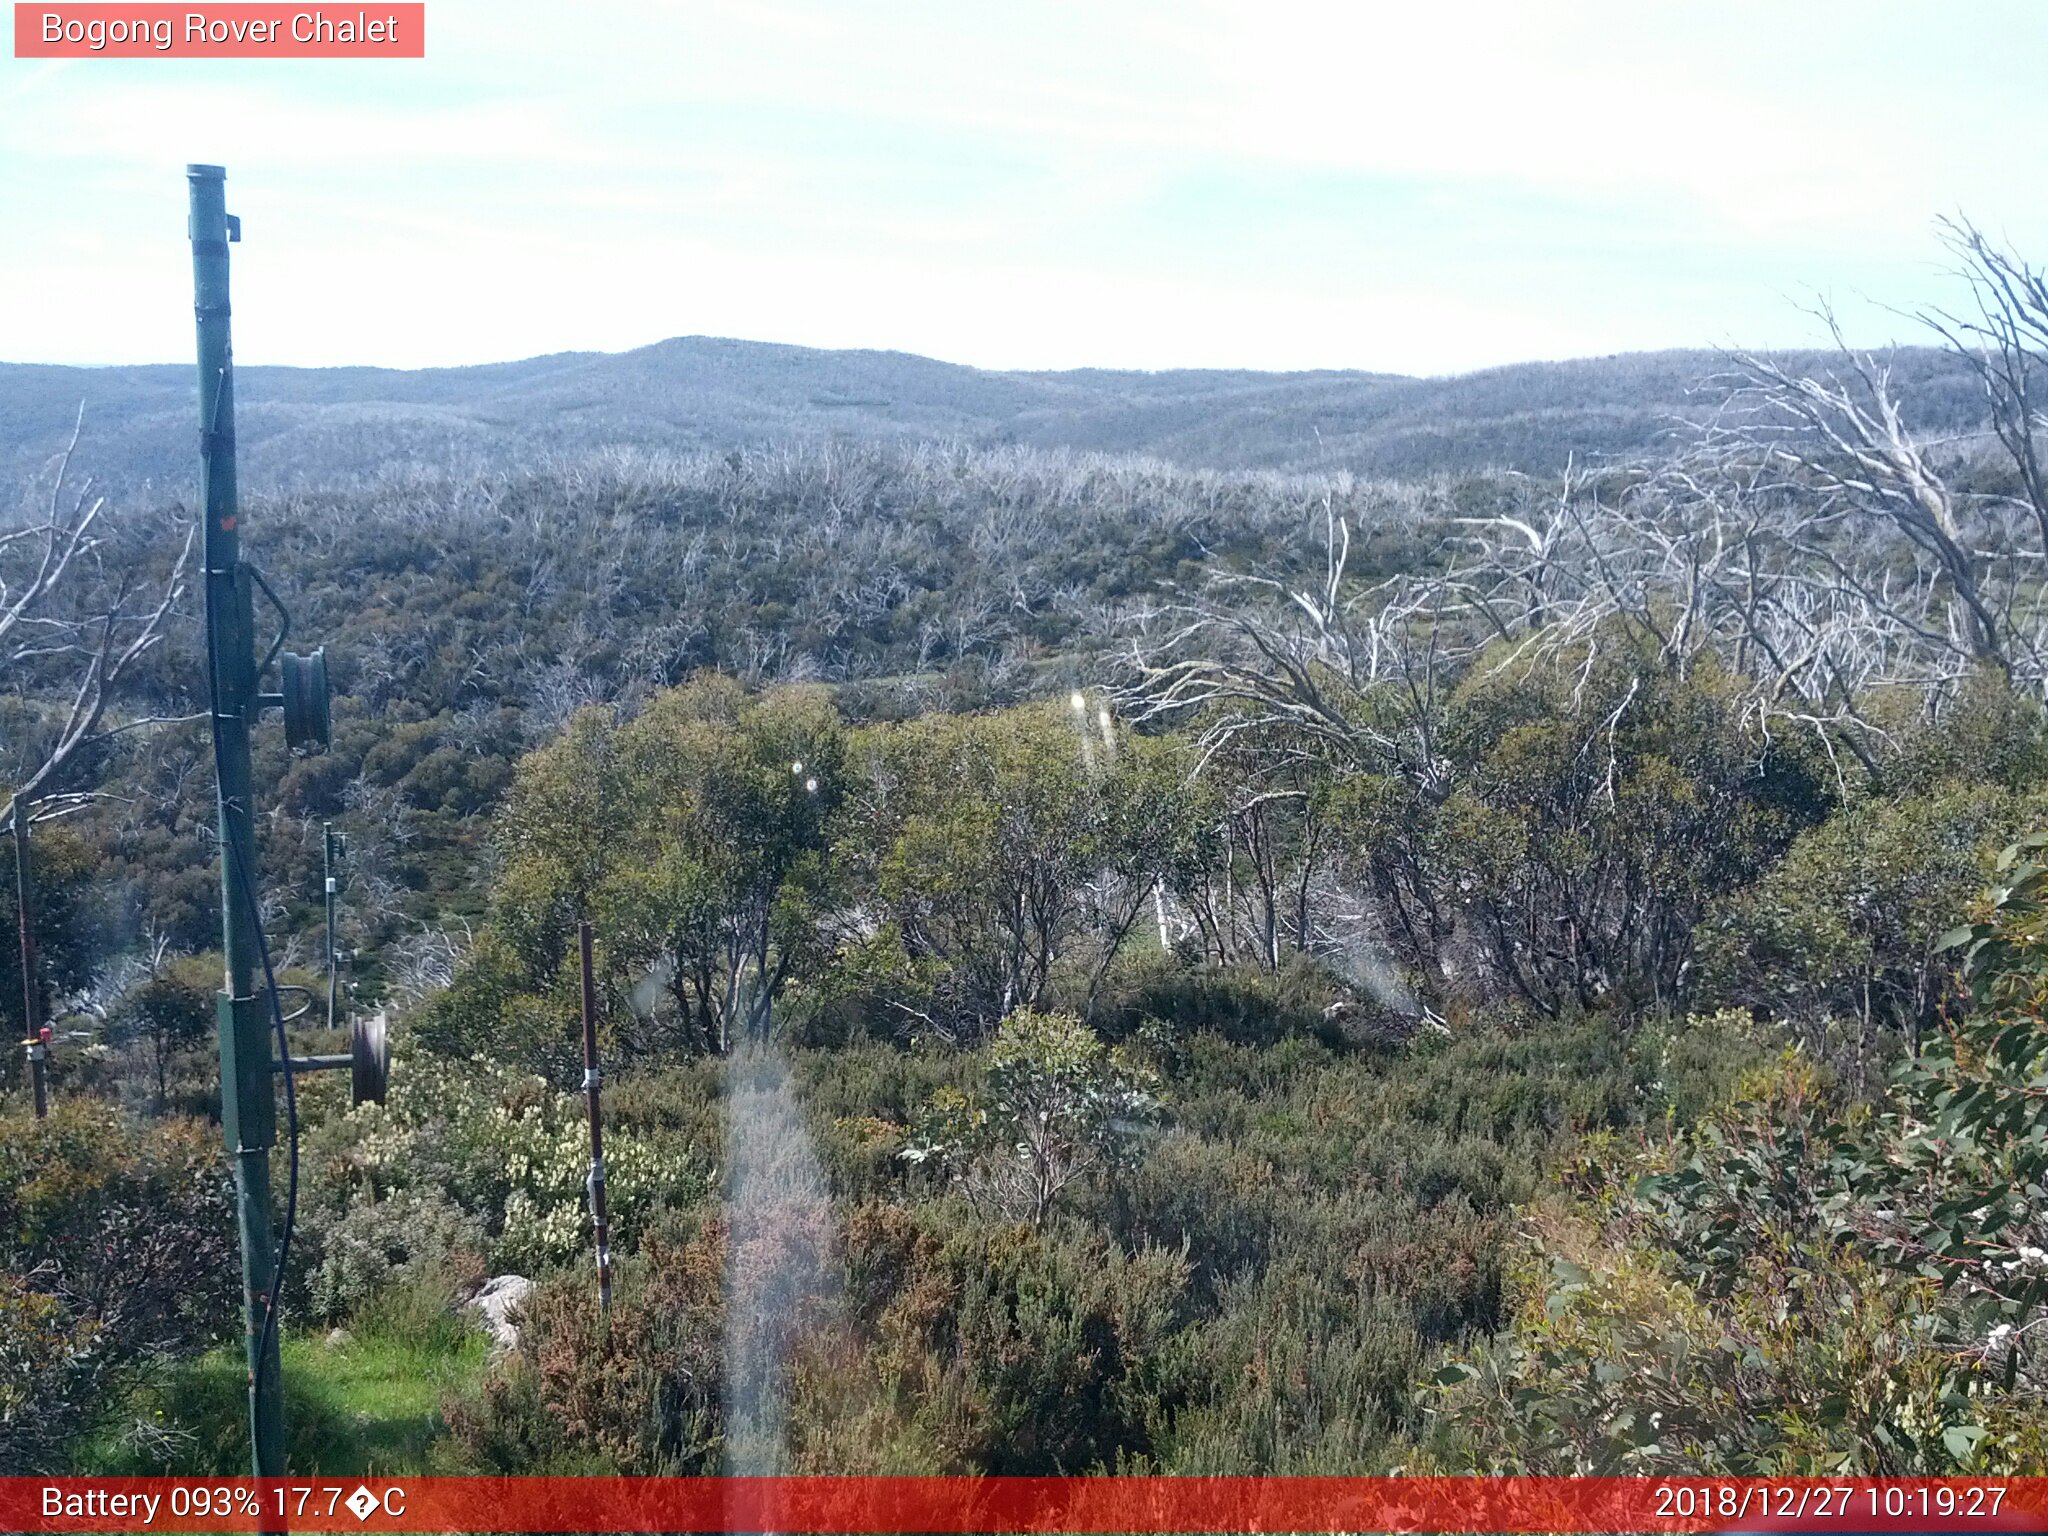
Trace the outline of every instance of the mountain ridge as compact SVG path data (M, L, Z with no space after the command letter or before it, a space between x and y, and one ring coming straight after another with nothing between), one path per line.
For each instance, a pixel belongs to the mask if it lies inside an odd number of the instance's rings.
M421 369L243 366L236 375L243 483L256 492L350 480L409 462L462 472L614 446L695 452L837 437L860 441L948 440L1159 457L1201 468L1344 470L1395 477L1493 467L1551 473L1570 456L1624 455L1649 450L1677 417L1712 401L1725 354L1685 350L1513 364L1458 375L1418 376L1351 370L1168 369L985 370L898 351L821 348L686 335L623 352L563 352L501 362ZM83 366L0 363L0 467L20 485L35 478L67 441L82 400L86 415L75 469L113 487L169 489L191 479L197 390L189 364ZM1936 349L1901 348L1892 356L1919 418L1945 427L1973 419L1975 391L1963 363ZM1822 354L1786 353L1796 365L1823 362Z

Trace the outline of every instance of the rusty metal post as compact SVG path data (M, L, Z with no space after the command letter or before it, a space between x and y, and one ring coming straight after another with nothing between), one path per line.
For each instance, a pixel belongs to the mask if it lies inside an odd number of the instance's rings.
M591 1158L587 1185L593 1217L600 1309L608 1313L611 1299L611 1276L606 1195L606 1180L602 1141L601 1088L596 1029L596 1005L592 951L593 937L591 924L579 923L581 978L581 1022L585 1065L584 1082L588 1111Z
M334 832L330 823L323 823L323 895L325 919L325 959L327 974L326 1027L331 1032L338 1025L338 953L336 945L336 914L338 883L337 869L343 846L343 838Z

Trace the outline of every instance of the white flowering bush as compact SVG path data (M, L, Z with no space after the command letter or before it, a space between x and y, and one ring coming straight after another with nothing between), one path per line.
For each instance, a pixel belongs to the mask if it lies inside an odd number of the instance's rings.
M554 1091L542 1080L479 1055L463 1062L427 1053L409 1053L394 1064L388 1103L360 1106L342 1118L318 1152L315 1186L334 1205L388 1200L415 1189L433 1188L480 1223L493 1267L530 1271L571 1257L591 1244L588 1129L583 1095ZM647 1215L660 1207L692 1205L708 1193L712 1175L684 1146L627 1129L608 1128L605 1142L608 1207L614 1247L631 1247Z
M550 1131L539 1108L523 1113L508 1124L506 1139L513 1147L506 1170L512 1186L504 1200L499 1249L500 1261L516 1269L533 1269L569 1258L592 1242L587 1195L589 1160L587 1121L564 1114ZM683 1150L658 1147L645 1136L613 1130L605 1139L608 1212L615 1243L638 1228L640 1218L657 1204L686 1204L708 1189L708 1177ZM583 1112L582 1100L563 1094L579 1117Z

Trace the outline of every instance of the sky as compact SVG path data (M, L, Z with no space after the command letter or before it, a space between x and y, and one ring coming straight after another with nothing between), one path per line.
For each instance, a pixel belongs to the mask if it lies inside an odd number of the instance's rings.
M1463 3L1452 0L943 0L428 0L426 60L0 60L0 361L94 363L186 361L192 354L184 163L222 163L245 236L235 253L235 349L242 364L433 366L636 346L687 333L906 351L990 368L1346 368L1438 375L1516 361L1681 346L1798 347L1821 339L1813 305L1831 303L1858 345L1922 338L1909 312L1959 299L1935 219L1958 214L2048 262L2048 90L2048 7L2031 0L1767 0Z

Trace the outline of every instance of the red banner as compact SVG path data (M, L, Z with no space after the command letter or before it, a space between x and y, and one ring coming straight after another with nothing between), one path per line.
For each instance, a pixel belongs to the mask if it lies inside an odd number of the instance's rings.
M0 1478L0 1528L20 1532L256 1531L485 1532L931 1532L1498 1532L1915 1531L2048 1532L2048 1479L1408 1478L412 1478L376 1476L255 1480Z
M425 53L425 5L419 0L351 7L260 3L199 4L21 3L14 4L14 55L22 58L423 58Z

